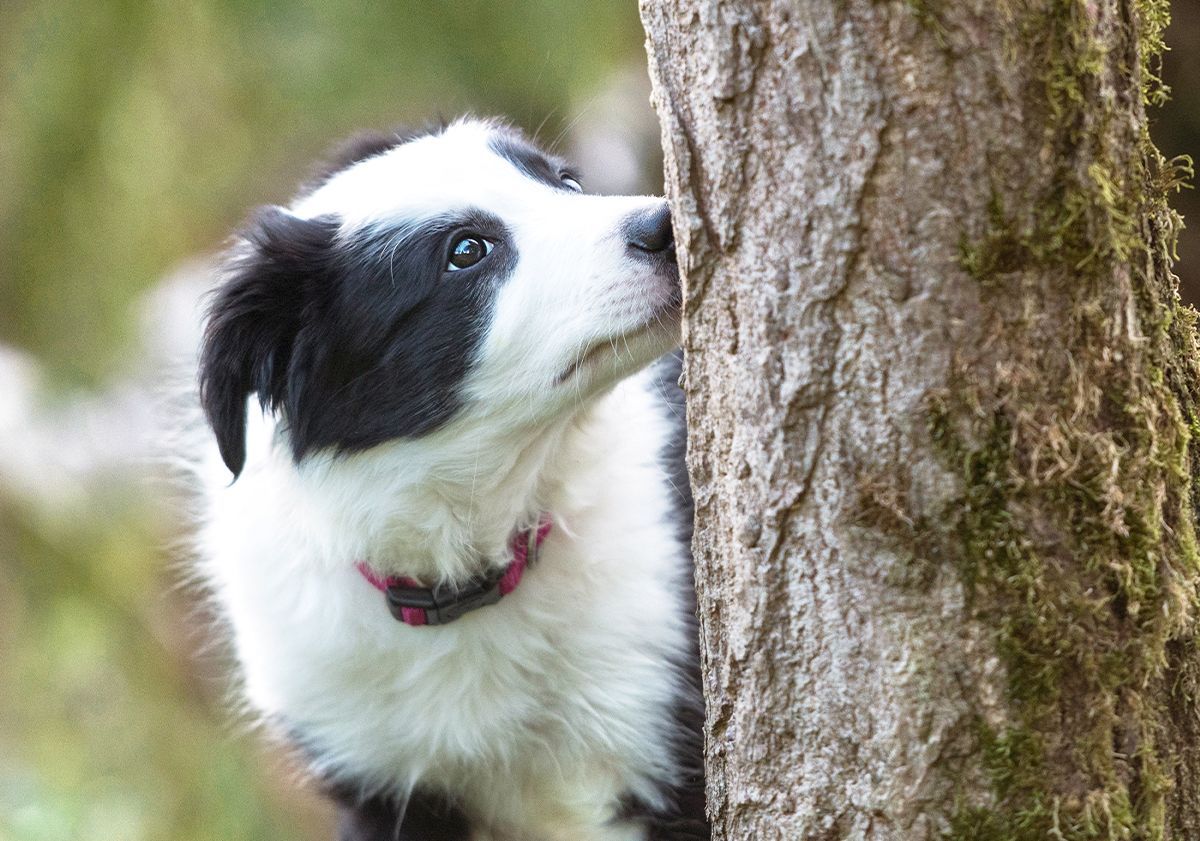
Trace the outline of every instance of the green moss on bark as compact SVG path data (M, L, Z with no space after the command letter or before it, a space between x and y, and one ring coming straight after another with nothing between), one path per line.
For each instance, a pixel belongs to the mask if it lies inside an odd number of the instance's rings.
M1028 160L997 161L986 229L963 234L960 265L977 283L993 349L961 360L949 387L929 404L928 433L938 459L957 479L958 493L938 511L916 514L901 500L866 495L866 519L910 540L916 554L954 565L977 618L994 631L995 647L1006 669L1009 722L999 728L979 722L976 740L992 790L984 800L967 792L950 819L945 841L1002 841L1196 838L1200 833L1196 625L1200 571L1195 488L1200 469L1195 312L1180 304L1170 267L1179 219L1168 207L1166 195L1191 174L1189 160L1164 161L1149 139L1143 108L1167 95L1157 72L1169 10L1167 0L1139 0L1130 4L1058 0L1044 3L1009 1L997 5L997 26L1012 35L1008 49L1013 66L1036 69L1019 102L1026 126L1042 131ZM932 14L923 2L914 6L924 19Z

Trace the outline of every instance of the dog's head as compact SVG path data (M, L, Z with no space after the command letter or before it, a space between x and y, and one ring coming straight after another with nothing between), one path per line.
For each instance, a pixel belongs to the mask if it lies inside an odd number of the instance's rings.
M317 451L356 452L398 438L421 436L463 417L503 419L506 424L535 424L553 418L648 363L677 343L680 295L670 217L662 198L587 196L569 166L539 150L516 131L494 123L467 120L415 139L377 138L288 209L273 207L259 211L238 240L209 312L201 358L201 400L227 466L237 475L245 463L246 400L252 394L282 417L295 460Z

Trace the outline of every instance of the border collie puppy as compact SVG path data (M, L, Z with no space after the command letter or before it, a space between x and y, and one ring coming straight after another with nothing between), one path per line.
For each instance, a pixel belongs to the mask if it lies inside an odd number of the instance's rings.
M709 838L703 807L690 562L678 521L688 508L661 457L677 432L659 380L644 368L678 343L680 293L670 216L661 198L587 196L570 168L500 123L466 119L424 136L371 138L289 207L261 209L234 245L208 313L199 369L200 400L216 442L199 462L204 502L198 541L200 571L228 623L249 707L300 750L341 807L341 838L486 841L628 841Z

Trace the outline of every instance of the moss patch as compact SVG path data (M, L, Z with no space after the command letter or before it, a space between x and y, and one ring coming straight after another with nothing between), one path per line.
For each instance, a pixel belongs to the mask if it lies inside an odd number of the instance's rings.
M1037 3L1009 0L996 6L997 28L1013 35L1006 49L1014 66L1037 68L1019 106L1038 147L1022 160L997 160L986 230L965 233L960 244L961 268L977 281L991 349L959 360L948 387L930 401L927 430L935 455L957 481L959 493L938 511L915 513L900 492L884 483L863 489L864 520L909 542L917 556L954 566L975 616L995 633L995 646L1005 666L1011 723L1002 733L978 724L979 753L993 789L984 801L967 793L949 819L946 841L1011 841L1200 838L1200 771L1196 626L1200 575L1195 484L1200 474L1197 347L1194 311L1180 304L1170 268L1179 219L1168 207L1166 195L1190 175L1190 160L1164 161L1149 139L1143 108L1167 96L1157 72L1168 15L1167 0L1137 0L1121 19L1109 5L1073 0ZM926 18L928 3L913 6Z

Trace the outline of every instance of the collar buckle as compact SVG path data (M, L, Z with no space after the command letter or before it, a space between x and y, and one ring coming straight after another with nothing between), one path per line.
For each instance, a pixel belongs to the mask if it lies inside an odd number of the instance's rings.
M502 598L499 575L492 578L470 582L462 587L454 588L439 586L432 589L391 584L385 590L385 597L390 613L399 621L407 621L405 609L424 610L425 625L442 625L447 624L477 609L497 603Z

